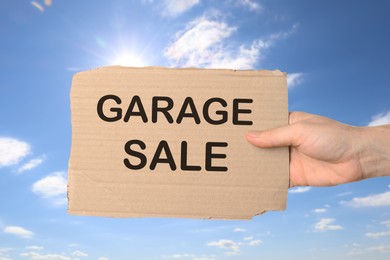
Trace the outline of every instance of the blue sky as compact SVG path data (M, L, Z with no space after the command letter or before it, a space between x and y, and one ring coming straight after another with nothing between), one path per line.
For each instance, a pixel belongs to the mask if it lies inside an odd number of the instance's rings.
M72 75L78 71L109 65L195 67L245 69L279 69L289 74L289 109L316 113L358 126L390 123L390 91L389 84L390 66L389 1L322 1L300 0L293 1L267 0L197 0L91 1L59 0L13 1L1 0L0 13L0 260L17 259L97 259L101 260L134 259L177 259L190 260L233 259L390 259L390 178L382 178L328 188L296 188L289 191L287 211L269 212L248 221L227 221L160 218L120 219L69 216L66 212L66 187L67 169L71 140L69 97Z

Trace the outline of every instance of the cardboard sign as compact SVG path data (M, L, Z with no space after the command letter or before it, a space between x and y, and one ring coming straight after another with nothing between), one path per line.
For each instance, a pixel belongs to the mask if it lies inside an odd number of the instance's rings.
M253 146L245 140L245 133L250 130L261 130L288 124L287 90L286 75L279 71L246 71L191 69L105 67L94 70L78 73L74 76L71 93L72 127L73 132L71 154L69 163L68 212L72 214L117 217L141 217L148 216L237 219L248 219L267 210L281 210L285 208L289 176L289 159L288 148L260 149Z

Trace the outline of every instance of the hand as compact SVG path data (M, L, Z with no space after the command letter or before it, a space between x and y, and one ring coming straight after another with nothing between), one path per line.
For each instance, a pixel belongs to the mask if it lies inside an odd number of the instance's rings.
M261 132L249 132L246 136L247 140L254 145L261 148L266 148L286 146L290 146L290 187L297 186L329 186L361 180L369 177L365 171L366 166L362 165L362 161L370 161L365 159L366 143L366 135L362 128L354 127L323 117L302 112L291 112L289 118L289 125Z

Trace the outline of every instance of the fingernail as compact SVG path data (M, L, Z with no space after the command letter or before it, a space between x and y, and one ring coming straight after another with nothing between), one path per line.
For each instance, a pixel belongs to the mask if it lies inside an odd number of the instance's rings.
M254 138L258 138L260 133L259 131L249 131L248 133L247 131L247 136L250 137Z

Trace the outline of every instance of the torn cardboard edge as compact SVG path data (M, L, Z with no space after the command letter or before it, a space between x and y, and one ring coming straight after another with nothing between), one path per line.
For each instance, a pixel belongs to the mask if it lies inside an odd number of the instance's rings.
M73 79L71 93L72 125L72 148L69 162L68 213L79 215L117 217L182 217L212 219L249 219L266 211L285 209L289 177L288 148L260 149L247 144L244 135L249 130L262 130L288 124L287 91L286 74L279 71L254 71L195 69L171 69L160 67L133 68L114 66L77 73ZM227 171L212 171L223 168ZM145 157L146 163L141 165Z
M285 208L280 209L264 210L260 211L262 212L255 213L251 216L245 216L239 215L235 216L233 215L228 218L225 216L205 216L204 214L198 215L191 214L181 215L176 214L168 215L162 215L158 213L153 214L147 213L140 213L134 214L115 212L114 216L111 212L104 213L99 211L73 211L68 213L72 215L85 216L107 217L116 218L187 218L192 219L215 220L249 220L253 219L253 217L261 215L269 211L276 211L285 210Z

